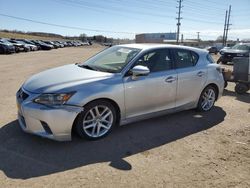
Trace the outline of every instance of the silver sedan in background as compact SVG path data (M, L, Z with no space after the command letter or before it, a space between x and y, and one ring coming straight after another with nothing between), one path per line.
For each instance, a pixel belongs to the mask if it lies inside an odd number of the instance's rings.
M16 95L18 110L18 118L21 128L26 132L53 139L60 141L71 140L71 133L74 129L78 134L81 137L93 140L101 138L109 134L115 125L121 125L148 118L178 111L197 108L200 111L209 111L213 106L216 100L222 95L224 82L220 66L215 63L207 51L189 47L170 45L134 44L120 45L109 48L92 57L85 62L78 64L72 64L48 70L35 75L28 79L18 91Z

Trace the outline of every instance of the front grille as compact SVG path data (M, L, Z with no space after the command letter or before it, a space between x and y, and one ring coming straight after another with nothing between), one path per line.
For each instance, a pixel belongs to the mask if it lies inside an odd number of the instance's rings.
M224 56L231 58L236 57L238 55L235 53L225 53Z
M22 101L26 100L29 96L29 95L20 88L17 93L17 97Z

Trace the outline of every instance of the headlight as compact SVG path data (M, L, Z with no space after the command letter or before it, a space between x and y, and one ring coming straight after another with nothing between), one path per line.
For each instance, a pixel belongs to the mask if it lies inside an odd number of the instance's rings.
M70 92L72 93L56 94L42 94L35 99L34 100L35 104L36 103L47 105L62 105L66 103L74 94L76 92Z

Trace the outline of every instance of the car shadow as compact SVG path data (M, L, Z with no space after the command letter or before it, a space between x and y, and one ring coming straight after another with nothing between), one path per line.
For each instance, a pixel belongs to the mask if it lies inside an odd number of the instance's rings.
M242 94L238 94L234 91L229 91L231 90L224 89L223 94L223 96L229 96L233 97L237 100L243 102L250 103L250 94L248 93Z
M3 126L0 130L0 169L5 173L7 177L17 179L27 179L56 173L84 166L102 162L108 162L111 167L123 170L130 170L134 167L123 158L136 154L164 145L174 141L207 129L217 125L223 121L227 113L221 107L214 107L211 111L204 113L200 113L193 110L185 111L169 115L159 117L116 128L109 136L97 141L86 141L74 136L72 142L58 142L23 133L19 127L17 120L11 122Z

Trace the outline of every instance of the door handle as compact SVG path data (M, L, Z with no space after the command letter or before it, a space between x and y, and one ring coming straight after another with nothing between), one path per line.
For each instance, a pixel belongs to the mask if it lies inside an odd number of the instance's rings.
M206 72L200 71L197 73L197 76L202 77L205 73Z
M171 83L176 80L176 77L170 76L166 78L165 81L165 82L170 83Z

